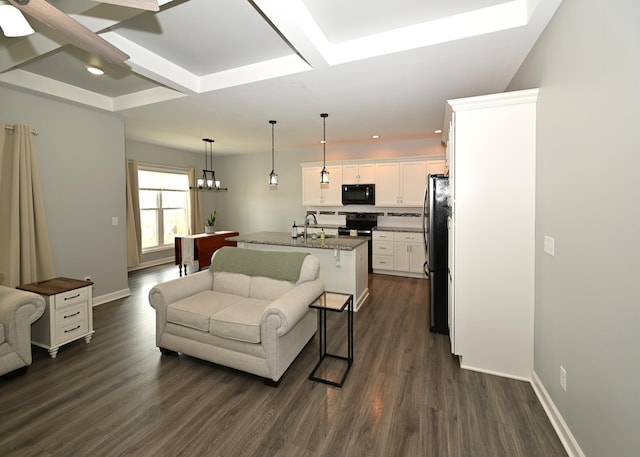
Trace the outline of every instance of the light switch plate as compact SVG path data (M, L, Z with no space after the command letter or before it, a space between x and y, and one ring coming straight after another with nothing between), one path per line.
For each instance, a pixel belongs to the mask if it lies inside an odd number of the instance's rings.
M119 222L117 217L113 216L115 217L112 217L112 224L113 226L117 226Z
M545 235L544 240L544 252L552 256L554 256L555 246L555 242L554 238Z

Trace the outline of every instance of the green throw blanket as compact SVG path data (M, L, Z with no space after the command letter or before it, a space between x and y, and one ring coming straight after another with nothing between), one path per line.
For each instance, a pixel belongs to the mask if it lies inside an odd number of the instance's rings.
M231 247L223 247L217 251L209 268L213 272L228 272L245 274L249 276L260 276L293 282L297 282L299 278L301 266L308 253L298 252L264 251Z

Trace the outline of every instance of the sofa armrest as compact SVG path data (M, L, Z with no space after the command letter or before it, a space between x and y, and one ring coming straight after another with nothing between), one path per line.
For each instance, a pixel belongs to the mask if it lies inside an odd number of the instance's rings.
M322 280L317 279L312 281L308 281L298 285L273 301L265 310L262 316L261 326L264 330L267 326L267 320L272 316L276 316L280 322L276 329L276 335L281 336L287 334L309 311L309 305L316 301L324 291L324 284Z
M151 289L148 296L149 302L157 311L174 302L205 290L211 290L213 283L213 273L207 269L193 274L158 284Z

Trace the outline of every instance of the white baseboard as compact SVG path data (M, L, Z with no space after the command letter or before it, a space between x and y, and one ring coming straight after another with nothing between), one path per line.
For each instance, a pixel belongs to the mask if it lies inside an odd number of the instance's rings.
M126 288L118 291L96 297L93 298L93 307L94 307L119 299L127 297L131 295L130 289Z
M551 422L569 457L586 457L576 440L550 396L546 390L542 382L533 370L531 384L538 398Z
M511 373L499 372L476 367L471 365L465 364L463 356L459 356L460 364L461 368L469 370L487 374L516 380L520 381L531 382L531 380L529 377L516 375Z
M134 267L128 268L129 272L143 269L148 268L154 266L166 264L175 262L175 261L174 257L165 257L167 258L156 259L156 260L144 262Z

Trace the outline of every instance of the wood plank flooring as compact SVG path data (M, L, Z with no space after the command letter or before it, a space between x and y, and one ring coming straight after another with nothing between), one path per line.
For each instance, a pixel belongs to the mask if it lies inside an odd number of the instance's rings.
M355 361L342 390L306 379L318 360L317 337L312 339L281 380L279 388L268 387L258 378L186 356L162 356L155 346L154 311L147 302L147 292L155 283L178 277L174 264L135 272L129 276L132 296L94 308L95 335L88 346L83 340L61 347L56 359L50 359L46 351L34 346L34 362L26 374L11 379L0 378L0 456L117 456L332 457L336 456L407 457L551 457L567 455L528 383L462 370L450 352L448 337L428 333L428 282L422 280L370 274L370 299L355 316ZM340 340L345 315L330 313L329 339Z

